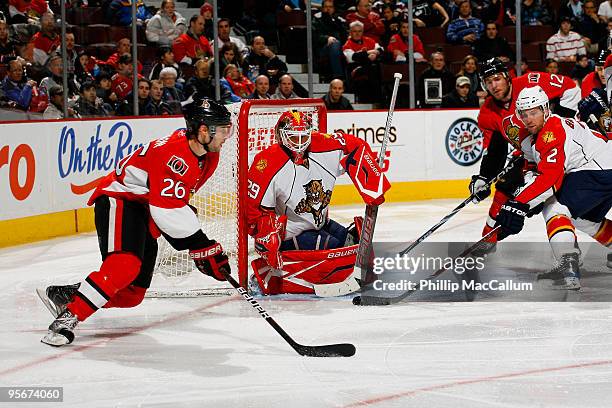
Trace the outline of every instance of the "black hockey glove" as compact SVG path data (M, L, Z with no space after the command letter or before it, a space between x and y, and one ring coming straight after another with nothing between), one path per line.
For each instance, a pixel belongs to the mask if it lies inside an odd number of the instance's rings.
M475 204L487 198L491 194L491 190L490 186L486 186L488 181L485 177L479 174L477 175L473 175L471 181L469 185L469 189L472 196L473 196L472 201Z
M594 88L588 96L581 100L578 104L578 110L580 119L588 124L591 129L600 132L608 129L602 129L603 125L600 120L603 116L609 119L610 115L609 107L606 102L607 98L605 89Z
M496 226L501 226L501 227L497 235L499 242L510 235L518 234L523 229L525 217L528 215L529 208L528 204L521 203L515 200L510 200L501 206L501 208L496 218Z
M222 272L223 270L230 274L231 270L227 256L223 251L222 245L214 240L210 240L208 245L203 248L195 250L189 250L189 256L194 262L199 271L220 281L225 281L226 279Z

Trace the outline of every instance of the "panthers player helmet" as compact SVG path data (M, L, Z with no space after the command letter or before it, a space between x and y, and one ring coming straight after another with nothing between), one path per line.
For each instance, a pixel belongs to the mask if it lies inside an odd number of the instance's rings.
M290 110L283 113L280 117L275 127L275 134L278 142L290 150L300 155L304 153L310 144L311 140L312 122L310 116L303 112L296 110Z

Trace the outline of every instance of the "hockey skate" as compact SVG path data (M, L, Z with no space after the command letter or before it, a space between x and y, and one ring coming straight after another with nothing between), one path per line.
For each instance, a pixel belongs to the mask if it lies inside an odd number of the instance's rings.
M41 300L54 317L56 318L63 313L66 307L73 299L74 295L80 287L80 283L75 283L77 284L58 286L50 286L45 289L41 288L37 288L36 291Z
M66 309L50 324L48 333L41 339L41 342L55 347L59 347L71 343L74 339L74 335L73 331L78 323L78 319L70 310Z
M567 290L579 290L581 287L580 283L579 260L579 255L576 253L571 253L562 255L557 265L548 273L549 279L553 279L552 289Z

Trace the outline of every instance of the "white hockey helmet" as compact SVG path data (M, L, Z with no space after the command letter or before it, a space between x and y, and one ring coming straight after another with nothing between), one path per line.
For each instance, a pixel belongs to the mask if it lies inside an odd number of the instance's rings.
M551 111L550 113L549 99L547 95L540 86L536 85L536 86L525 88L519 92L516 102L516 112L520 120L522 112L535 108L542 107L545 122L550 117Z

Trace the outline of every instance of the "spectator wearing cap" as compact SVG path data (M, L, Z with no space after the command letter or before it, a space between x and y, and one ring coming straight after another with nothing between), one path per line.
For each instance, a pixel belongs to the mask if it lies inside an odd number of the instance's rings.
M204 18L199 15L194 15L190 20L188 31L177 38L173 44L173 50L175 59L179 64L184 63L192 66L198 59L206 58L210 58L213 53L209 42L203 34L204 26Z
M133 84L132 77L132 57L129 55L122 55L119 59L117 66L118 66L117 72L111 77L111 89L116 94L119 101L126 99L132 91Z
M328 111L341 110L354 110L353 106L347 98L343 96L344 88L343 80L335 79L330 82L329 89L328 93L322 98Z
M553 59L559 62L575 62L578 54L586 54L586 50L581 35L571 30L572 26L570 18L566 16L561 18L560 23L559 31L551 36L546 43L546 48L547 52L546 57L548 59Z
M269 90L270 86L268 77L264 75L259 75L255 80L255 91L247 99L271 99L271 95L269 94Z
M200 9L200 14L204 19L204 29L203 33L210 42L214 38L214 34L213 11L213 6L208 3L204 3Z
M132 44L130 39L126 38L121 38L117 43L117 51L110 56L103 64L109 65L111 67L115 70L119 69L118 68L118 62L120 57L126 55L131 56L131 52ZM142 65L138 60L137 67L138 73L142 73Z
M41 30L34 35L31 40L34 44L34 59L40 64L44 65L48 59L49 55L59 47L61 40L56 31L55 22L53 14L49 12L42 14L40 23L41 25Z
M571 73L571 78L580 86L581 86L583 79L590 73L594 71L594 63L590 60L586 54L578 55L576 60L576 64Z
M175 5L174 0L162 0L160 10L148 21L146 28L146 37L149 42L161 45L171 46L175 39L187 31L186 19L175 11Z
M232 43L236 46L240 55L244 55L248 52L248 48L244 42L239 38L230 36L231 29L230 20L226 18L220 18L217 23L218 29L217 47L220 49L225 45Z
M94 82L86 82L81 87L80 92L80 96L75 104L74 109L79 117L102 117L109 116L108 112L104 109L103 102L96 94L96 87Z
M209 61L199 60L195 63L194 75L187 80L184 86L183 91L184 98L187 99L191 96L196 93L205 97L211 98L215 99L215 89L210 76Z
M43 119L64 119L63 109L64 105L63 90L62 86L54 85L48 90L49 103L47 107L43 113ZM74 110L70 107L67 109L68 113L68 117L74 117Z
M499 35L499 31L497 23L493 22L486 22L485 33L474 44L474 51L475 55L481 62L496 57L507 63L513 59L514 53L507 40Z
M393 61L398 62L406 62L408 53L409 31L409 25L407 21L402 21L400 24L400 30L398 34L394 34L390 39L387 51L392 54ZM411 37L413 38L414 58L416 62L424 62L428 61L424 58L425 53L423 45L419 37L415 34Z
M353 22L358 21L363 24L363 31L364 35L373 39L378 43L380 41L380 37L384 34L385 30L384 24L380 16L376 13L371 11L370 0L357 0L356 10L355 12L351 12L346 15L346 19L349 25Z
M466 44L470 45L475 43L481 37L484 32L484 26L481 20L472 16L472 12L471 5L469 0L464 0L459 7L459 16L449 24L446 35L447 41L452 44Z
M581 95L583 99L590 94L593 89L598 88L604 88L606 82L604 68L605 63L606 59L610 54L610 50L602 50L599 54L595 62L595 71L588 74L584 77L582 82L581 89Z
M6 98L15 104L19 108L25 110L29 108L32 97L33 88L36 86L36 82L32 80L28 80L25 76L23 66L21 62L17 60L11 60L8 65L8 72L2 83L2 89Z
M465 76L459 76L456 81L454 89L449 93L443 96L441 108L479 108L479 99L474 93L470 92L471 82L469 78Z
M166 46L163 46L157 49L157 61L154 66L153 66L149 75L149 80L159 79L159 74L163 69L168 67L172 68L176 71L178 80L182 80L182 72L179 66L174 59L174 54L171 48Z

